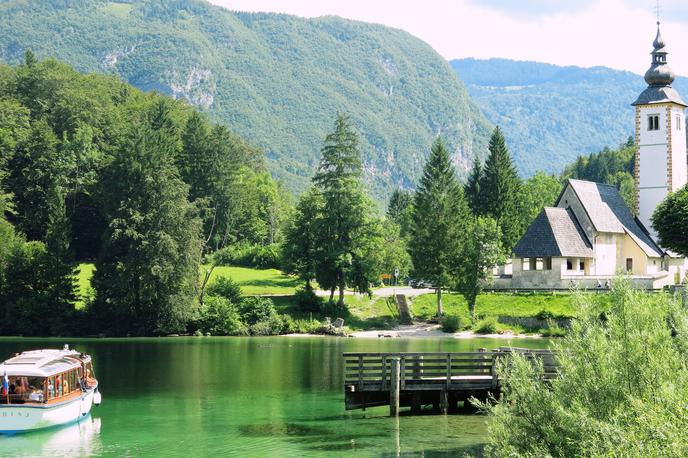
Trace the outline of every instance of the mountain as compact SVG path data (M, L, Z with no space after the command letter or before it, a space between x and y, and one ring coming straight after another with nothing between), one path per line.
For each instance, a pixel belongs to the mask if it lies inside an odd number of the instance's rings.
M266 151L271 172L292 191L303 191L315 169L325 135L332 130L337 111L347 112L361 134L367 180L377 198L385 195L393 186L410 186L419 174L434 137L441 133L455 153L455 161L465 169L476 151L483 155L490 126L446 61L427 44L401 30L331 17L308 19L278 14L254 14L234 12L196 0L139 0L111 2L98 0L61 0L34 2L7 0L0 3L0 60L15 65L30 47L39 58L53 56L74 66L78 70L112 74L145 91L154 90L184 99L210 113L211 117Z
M647 85L642 76L629 72L615 70L603 67L583 68L572 66L564 67L541 63L494 59L484 60L462 59L449 62L464 82L471 97L481 108L489 120L502 128L520 174L528 176L540 169L550 173L558 173L579 155L585 155L601 150L606 146L615 147L634 134L634 110L630 105ZM678 77L673 85L688 101L688 78ZM651 60L647 57L648 68ZM671 53L668 60L671 65Z

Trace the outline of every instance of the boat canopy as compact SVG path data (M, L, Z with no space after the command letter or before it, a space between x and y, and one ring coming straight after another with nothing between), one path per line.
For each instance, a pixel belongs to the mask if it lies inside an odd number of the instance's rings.
M82 354L76 351L67 349L62 350L48 349L27 351L10 358L0 365L0 378L6 373L9 376L15 375L45 377L57 374L82 366L82 364L90 361L90 356Z

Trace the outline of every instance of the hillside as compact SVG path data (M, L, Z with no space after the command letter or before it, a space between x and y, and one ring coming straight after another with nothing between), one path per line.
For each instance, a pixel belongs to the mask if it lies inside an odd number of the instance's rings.
M633 109L630 105L646 86L642 76L627 72L601 67L590 68L564 67L547 64L496 59L485 60L464 59L451 61L451 65L464 82L471 97L481 108L491 122L502 127L519 171L527 176L540 169L553 173L560 173L567 163L575 160L577 156L599 151L606 146L616 146L633 134ZM683 96L688 98L688 78L678 77L674 85ZM669 54L669 62L680 57Z
M483 152L490 126L446 62L425 43L402 31L381 26L328 17L305 19L286 15L236 13L199 1L138 0L114 2L83 0L32 2L10 0L0 3L0 60L16 65L28 47L41 59L51 55L74 66L78 70L114 74L142 90L155 90L184 99L210 113L213 119L229 126L235 132L266 151L269 169L293 192L304 189L318 159L324 136L331 130L336 111L348 112L362 134L366 176L376 197L383 197L392 186L409 186L419 173L434 136L441 132L455 152L456 164L469 165L473 152Z

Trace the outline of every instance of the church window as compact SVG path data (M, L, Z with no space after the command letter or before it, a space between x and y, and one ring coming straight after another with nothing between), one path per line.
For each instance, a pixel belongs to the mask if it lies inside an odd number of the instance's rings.
M633 270L633 259L631 258L626 258L626 271L628 272L632 272Z
M522 270L525 271L526 271L530 270L530 262L529 258L523 258L522 261Z
M676 117L676 127L678 131L682 130L681 125L682 123L681 116L677 114Z
M649 116L648 117L648 130L651 131L655 131L659 130L659 115L651 115Z
M585 269L585 262L584 260L580 260L579 263L579 270L584 271Z
M571 258L567 258L566 263L566 269L570 271L571 270L573 270L573 260Z
M544 269L547 270L552 270L552 258L550 257L546 257L545 260Z

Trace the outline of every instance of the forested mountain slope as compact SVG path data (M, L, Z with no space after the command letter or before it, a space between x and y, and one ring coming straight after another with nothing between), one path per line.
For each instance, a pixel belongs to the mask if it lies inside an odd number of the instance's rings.
M40 58L52 56L69 63L79 70L114 74L142 90L155 90L181 98L209 112L212 117L266 151L269 169L293 191L301 191L314 170L324 137L330 129L337 111L347 112L362 135L366 178L377 197L383 197L392 186L409 186L419 173L434 136L444 134L458 164L468 166L475 151L484 154L489 125L448 64L427 44L398 29L328 17L305 19L287 15L235 13L197 0L141 0L110 2L98 0L71 0L35 2L9 0L0 3L0 60L12 64L19 63L28 47Z
M547 64L499 59L481 60L464 59L451 61L451 65L465 83L471 97L481 108L489 120L502 128L519 171L527 176L541 169L551 173L558 173L578 156L601 150L606 146L615 146L633 134L634 112L630 105L646 86L642 76L628 72L601 67L590 68L564 67ZM673 85L684 97L688 97L688 78L678 77ZM646 58L649 67L650 57L639 54L638 59ZM669 54L669 63L680 56Z

